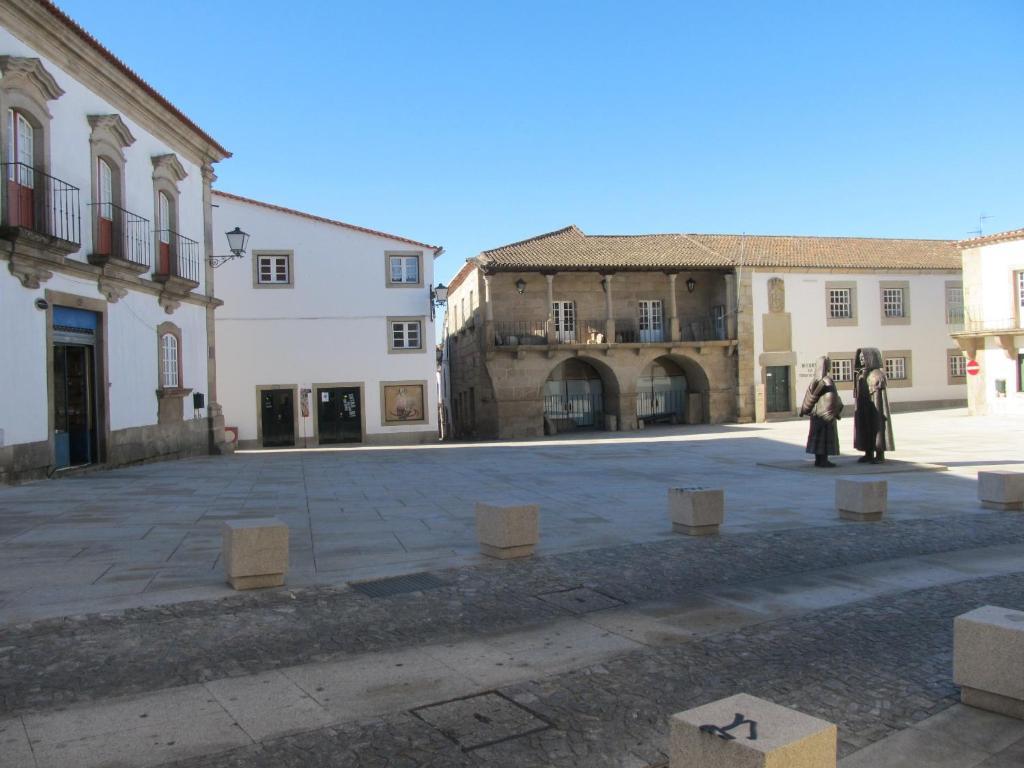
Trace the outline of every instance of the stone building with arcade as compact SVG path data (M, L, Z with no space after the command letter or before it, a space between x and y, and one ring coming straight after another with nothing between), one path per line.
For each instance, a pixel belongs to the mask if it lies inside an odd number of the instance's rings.
M447 434L459 438L519 438L579 429L630 430L655 422L692 424L752 421L794 416L817 355L831 354L840 386L849 388L853 349L877 345L885 354L897 407L956 405L964 402L963 364L948 334L962 317L959 254L953 241L930 240L679 234L595 237L572 226L482 253L467 262L450 283L442 349L442 392Z

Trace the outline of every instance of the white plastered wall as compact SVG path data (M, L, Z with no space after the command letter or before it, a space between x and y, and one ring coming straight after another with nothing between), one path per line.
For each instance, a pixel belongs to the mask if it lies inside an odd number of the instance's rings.
M947 351L956 346L950 337L945 315L945 283L960 281L959 272L913 273L908 272L840 273L810 272L773 272L766 269L753 274L754 382L764 381L760 357L764 350L762 315L768 312L768 281L775 276L784 280L785 288L785 311L791 314L792 348L796 356L794 398L791 406L795 412L812 377L816 358L831 352L852 352L861 347L875 347L881 350L910 350L912 354L912 386L890 387L889 402L953 401L966 399L966 385L947 383ZM826 282L851 282L856 284L856 326L829 326L826 321ZM881 314L880 282L905 281L909 283L910 323L902 325L883 325Z
M971 330L992 331L1009 328L1020 328L1024 320L1016 306L1015 287L1013 281L1015 272L1024 270L1024 238L964 250L965 309ZM1016 391L1018 383L1017 354L1024 351L1024 334L1010 335L1014 347L1009 353L992 337L979 337L976 359L980 366L979 374L968 378L968 395L970 412L977 415L990 414L1024 413L1024 393ZM1006 397L997 393L997 380L1005 381Z
M437 398L434 326L430 319L428 297L433 278L433 250L214 194L214 230L217 235L238 226L251 235L247 258L227 263L217 271L218 296L225 304L216 311L218 394L228 426L238 426L240 441L257 440L257 385L284 385L310 389L314 383L362 383L366 441L379 443L431 440L437 433ZM426 423L395 426L381 423L380 382L421 381L425 384ZM293 288L253 288L253 257L263 251L292 253ZM421 253L422 285L418 287L386 288L387 252ZM422 352L388 353L388 317L423 318ZM312 444L316 408L311 398L309 416L299 420L296 445Z

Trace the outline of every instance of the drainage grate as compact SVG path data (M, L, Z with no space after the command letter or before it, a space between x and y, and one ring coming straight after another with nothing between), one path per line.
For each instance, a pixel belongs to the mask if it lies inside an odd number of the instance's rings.
M583 587L579 587L570 589L535 595L538 599L574 614L583 614L606 609L623 605L622 601L592 589Z
M435 728L466 751L492 745L539 732L551 727L551 723L525 707L497 692L493 691L420 707L412 710L412 714Z
M350 587L372 598L386 597L426 590L447 586L446 582L428 573L418 573L402 576L385 578L360 582L349 582Z

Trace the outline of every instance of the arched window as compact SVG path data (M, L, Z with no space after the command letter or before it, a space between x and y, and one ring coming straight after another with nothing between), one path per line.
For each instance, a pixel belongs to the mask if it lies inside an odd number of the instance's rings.
M173 389L180 387L179 366L179 350L177 337L171 333L165 333L160 336L161 368L161 386L165 389Z
M35 219L34 169L35 139L33 126L24 114L17 110L8 109L7 142L8 182L8 222L13 226L33 228Z

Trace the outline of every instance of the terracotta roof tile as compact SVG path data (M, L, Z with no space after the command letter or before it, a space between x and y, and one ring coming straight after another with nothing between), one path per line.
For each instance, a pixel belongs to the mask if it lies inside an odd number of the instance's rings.
M1024 239L1024 228L1018 229L962 240L958 242L957 246L962 249L977 247L983 245L1020 239Z
M397 241L404 242L415 246L433 250L435 258L443 252L443 247L428 244L392 234L331 219L277 205L217 190L212 190L213 195L250 204L315 221Z
M848 269L960 269L960 254L954 241L907 239L697 234L662 234L627 236L586 235L574 225L566 228L481 253L476 260L483 268L493 271L512 271L520 269L557 269L562 271L612 269L708 268L740 266Z

